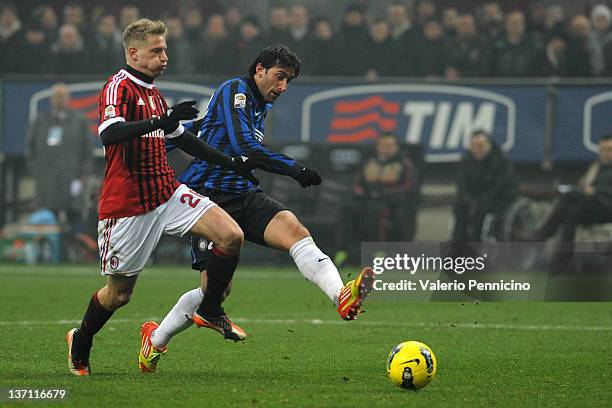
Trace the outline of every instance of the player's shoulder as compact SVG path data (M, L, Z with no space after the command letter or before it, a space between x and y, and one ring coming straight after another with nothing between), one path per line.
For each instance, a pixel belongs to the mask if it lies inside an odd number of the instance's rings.
M105 105L115 105L126 102L132 98L133 92L131 89L131 81L125 70L122 69L109 77L101 91L101 96L103 99Z
M215 93L218 97L215 103L219 103L224 106L228 106L232 105L236 108L245 108L247 104L247 100L249 96L246 83L244 79L240 77L234 77L221 84L215 91Z
M242 77L233 77L223 83L217 88L217 92L223 89L223 90L228 89L230 96L235 94L240 93L246 94L247 89L247 85L246 80Z
M106 82L105 83L104 88L106 88L110 86L115 86L121 83L125 83L128 78L127 73L122 69L119 70L108 77Z

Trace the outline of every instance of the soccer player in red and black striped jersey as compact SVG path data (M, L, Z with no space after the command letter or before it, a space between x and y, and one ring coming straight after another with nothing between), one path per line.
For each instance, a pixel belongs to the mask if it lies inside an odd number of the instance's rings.
M170 108L152 81L167 68L166 41L166 27L164 22L141 19L126 27L123 37L127 66L108 79L100 94L100 106L99 135L104 146L107 164L99 206L98 240L100 252L101 273L106 276L106 285L92 296L80 327L72 329L67 333L69 370L76 375L90 375L89 358L93 337L110 318L114 311L128 302L139 274L163 233L180 236L188 234L215 242L216 251L209 265L209 272L231 277L236 267L244 235L237 223L222 209L207 198L179 183L167 161L164 141L169 138L179 148L199 159L235 171L254 181L252 170L264 164L241 157L230 157L204 143L180 124L180 120L191 120L197 118L198 110L193 107L195 101L182 102ZM230 321L221 310L218 316L210 316L207 326L223 333L227 339L241 340L246 337L244 331ZM154 369L157 359L166 351L149 347L148 359L143 370ZM229 282L220 282L222 292ZM142 329L151 331L156 328L149 325Z

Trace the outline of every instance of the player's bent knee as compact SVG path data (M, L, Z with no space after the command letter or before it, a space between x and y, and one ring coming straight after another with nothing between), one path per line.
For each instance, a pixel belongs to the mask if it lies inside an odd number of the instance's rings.
M244 242L244 234L242 230L238 227L230 227L225 230L220 239L216 244L222 249L232 254L238 254L240 251Z
M130 302L131 296L131 292L117 292L112 294L111 302L113 309L117 309L125 305Z
M296 216L290 213L286 218L285 227L286 225L286 232L288 236L292 238L292 240L300 240L306 237L311 236L309 230L298 220Z

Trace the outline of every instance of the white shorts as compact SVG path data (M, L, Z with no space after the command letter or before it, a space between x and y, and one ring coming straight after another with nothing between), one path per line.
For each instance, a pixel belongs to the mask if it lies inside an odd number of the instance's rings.
M189 232L206 211L215 205L210 199L195 192L182 183L176 190L168 201L148 213L135 216L121 218L100 220L98 224L98 243L100 255L101 274L131 276L138 274L144 267L163 234L182 236Z

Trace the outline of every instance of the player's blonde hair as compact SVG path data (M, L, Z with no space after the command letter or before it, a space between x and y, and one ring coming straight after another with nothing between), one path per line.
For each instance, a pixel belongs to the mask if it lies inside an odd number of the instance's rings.
M146 41L148 35L161 35L166 36L167 32L167 26L162 20L154 21L147 19L140 19L133 22L126 27L123 33L123 45L126 51L137 41L142 42Z

